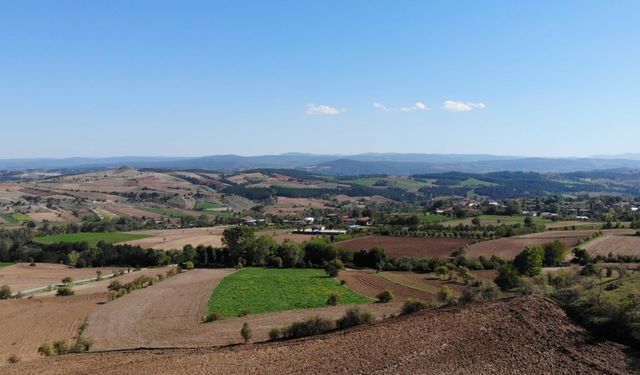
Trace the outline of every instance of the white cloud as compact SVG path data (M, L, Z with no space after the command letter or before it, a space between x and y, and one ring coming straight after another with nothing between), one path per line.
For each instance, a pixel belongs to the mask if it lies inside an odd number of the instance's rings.
M326 105L322 105L308 104L306 113L310 115L336 115L346 111L346 109L343 109Z
M431 109L425 104L421 102L416 102L413 106L409 107L400 107L396 108L388 107L378 102L373 103L373 105L376 108L381 110L385 112L404 112L423 111Z
M463 112L470 111L476 109L483 109L486 107L485 104L480 102L476 103L466 102L448 100L442 103L442 107L444 110L452 112Z

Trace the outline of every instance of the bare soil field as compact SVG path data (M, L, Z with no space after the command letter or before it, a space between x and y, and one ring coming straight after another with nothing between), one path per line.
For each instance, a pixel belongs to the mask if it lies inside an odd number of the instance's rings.
M36 267L32 267L27 263L19 263L0 269L0 285L9 285L13 292L23 291L28 289L60 283L63 278L68 276L76 280L93 277L95 277L97 269L101 271L106 275L110 273L118 267L90 268L71 268L67 266L59 264L37 263Z
M435 299L438 293L443 286L449 286L454 292L456 298L461 296L466 286L461 282L446 280L438 277L433 273L422 274L420 273L395 271L391 272L383 272L378 275L389 281L411 288L423 291L432 295L432 299ZM498 273L494 270L483 270L481 271L471 271L472 275L478 280L493 281Z
M338 247L356 251L363 250L368 250L374 247L381 247L385 250L386 254L396 257L405 256L435 258L445 258L450 257L452 252L461 247L471 242L465 239L443 238L415 237L398 237L373 235L335 243Z
M93 350L145 347L172 346L192 346L209 341L201 333L203 324L201 322L206 311L208 300L214 288L222 278L231 273L232 269L197 269L174 276L149 288L139 290L97 308L89 317L87 334L94 342Z
M28 373L49 374L76 374L99 373L103 375L130 373L165 374L218 374L241 373L270 374L384 373L475 374L537 374L546 373L569 374L638 374L640 370L637 353L619 344L595 339L582 328L574 324L560 307L546 300L533 297L521 297L512 299L427 311L394 318L373 324L304 339L260 344L242 345L218 349L167 349L100 353L48 358L5 366L2 370L7 375Z
M590 254L606 256L610 253L617 255L623 255L640 256L640 237L633 234L617 233L606 233L605 235L590 241L582 246L581 247L587 250Z
M65 340L72 344L72 338L76 336L80 327L91 311L95 309L99 303L107 302L107 292L80 295L65 297L39 297L20 299L4 300L0 301L0 362L4 363L10 355L17 355L24 360L38 358L37 348L46 341ZM4 370L0 364L0 374Z
M194 247L200 245L218 247L222 247L222 233L227 226L216 226L218 227L179 229L157 230L134 231L130 233L138 233L153 236L147 238L125 242L132 245L138 245L145 248L150 248L168 250L181 250L185 245L190 244Z
M312 239L321 237L323 236L317 235L309 235L305 234L293 233L291 229L278 229L280 230L275 230L258 232L257 235L266 235L270 236L279 243L285 242L285 240L289 240L293 242L301 244Z
M578 231L552 231L519 236L502 238L494 240L478 242L470 246L468 256L474 258L481 256L489 257L496 255L506 260L511 260L527 246L540 245L558 240L570 247L576 246L581 239L595 232L593 231Z
M413 298L428 302L434 300L435 294L427 290L409 287L396 282L394 282L371 270L355 270L350 269L340 272L338 279L346 281L346 286L363 295L374 298L378 294L385 290L390 290L398 301L403 301L409 298Z

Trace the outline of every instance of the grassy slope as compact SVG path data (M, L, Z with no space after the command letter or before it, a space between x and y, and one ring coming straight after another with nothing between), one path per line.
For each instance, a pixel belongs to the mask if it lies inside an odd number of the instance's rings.
M9 266L13 264L14 263L8 263L0 262L0 268L8 267Z
M337 292L341 297L340 303L345 304L365 303L371 300L337 283L335 279L326 276L325 271L318 269L283 269L247 268L224 278L214 291L209 301L208 312L216 311L227 317L237 316L246 308L252 313L259 313L318 307L325 306L327 298L330 292Z
M134 240L149 237L149 235L118 232L101 232L99 233L79 233L55 235L35 238L33 241L44 244L49 244L61 242L69 243L78 242L87 242L90 247L95 247L100 240L109 243L116 243Z

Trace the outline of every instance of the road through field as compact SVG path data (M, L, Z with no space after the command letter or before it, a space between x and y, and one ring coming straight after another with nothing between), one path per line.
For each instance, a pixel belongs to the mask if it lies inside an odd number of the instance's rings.
M200 340L201 322L207 307L207 303L213 289L223 277L231 273L233 269L196 269L173 277L148 288L139 290L101 306L89 316L87 333L93 342L93 350L145 347L182 346L194 346L200 344Z

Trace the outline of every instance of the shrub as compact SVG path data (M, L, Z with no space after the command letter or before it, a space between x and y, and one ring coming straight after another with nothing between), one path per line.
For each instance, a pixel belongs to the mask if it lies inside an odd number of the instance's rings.
M113 291L118 291L123 288L123 284L118 280L112 280L107 287L108 290Z
M402 315L414 313L425 309L428 307L427 304L421 301L414 299L410 298L405 301L402 307L401 312Z
M63 284L68 285L72 283L73 282L73 278L68 276L66 277L65 277L61 280Z
M102 280L102 273L103 275L102 271L98 270L96 272L96 281L98 281Z
M75 293L71 287L69 286L62 286L58 287L56 292L56 296L62 296L60 297L67 296L71 296L75 294Z
M310 336L320 334L328 331L334 329L334 323L330 320L316 316L316 317L300 322L295 322L291 324L282 331L282 337L287 338L296 338Z
M157 274L156 276L158 280L159 281L163 281L165 279L165 275L161 274Z
M178 272L177 268L174 267L172 268L166 272L166 277L169 278L177 275L178 273Z
M267 259L267 266L273 268L282 268L283 265L283 261L281 257L275 256L276 257L271 257Z
M8 362L12 364L17 363L21 361L21 358L18 356L14 354L15 355L11 355L7 360Z
M48 343L44 342L38 349L37 352L42 355L45 356L50 356L54 354L52 346Z
M532 277L537 275L541 272L543 264L544 256L545 254L543 248L536 246L531 246L525 248L522 252L515 257L514 261L514 265L519 272L523 275L526 275Z
M380 303L386 303L391 302L394 298L394 296L392 292L388 290L385 290L376 295L377 301Z
M248 308L244 308L239 312L238 317L244 317L251 314L251 310Z
M244 322L240 333L243 338L245 342L245 343L249 341L250 340L252 336L252 332L250 327L248 323L246 322Z
M215 321L221 320L224 318L223 315L218 312L215 312L215 311L206 315L204 319L204 323L209 323Z
M283 335L281 330L278 328L272 328L269 333L269 336L270 340L276 340L282 338Z
M341 298L339 294L335 292L331 292L329 295L327 300L326 303L328 305L334 306L338 304Z
M66 340L60 340L53 343L53 350L57 355L61 355L66 354L69 352L69 348L68 344Z
M344 265L341 260L337 259L335 259L327 263L324 269L328 276L333 277L337 277L340 270L342 270L345 268Z
M508 290L516 288L520 286L521 282L521 277L517 269L513 265L509 264L503 264L498 270L498 274L494 282L503 290Z
M183 263L183 268L187 270L191 270L195 268L195 267L194 263L190 261L187 261Z
M368 311L360 310L360 307L355 307L346 311L345 315L341 318L336 321L336 324L338 328L342 329L363 324L371 324L375 319L373 315Z
M0 300L7 299L9 299L10 298L12 294L11 289L8 285L3 285L1 286L0 287Z
M86 336L82 334L80 335L79 335L77 340L73 347L71 348L71 352L75 353L79 353L88 351L93 343Z
M442 286L437 295L439 300L444 303L449 303L454 297L454 291L450 287L445 285L446 286Z

